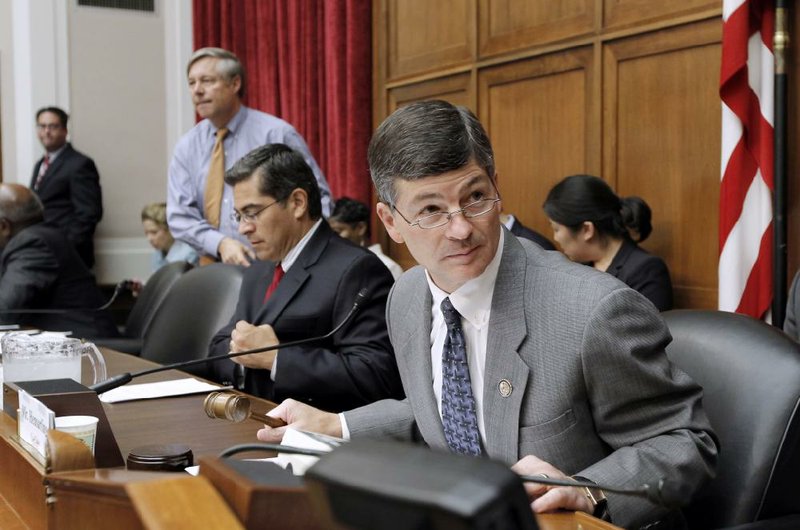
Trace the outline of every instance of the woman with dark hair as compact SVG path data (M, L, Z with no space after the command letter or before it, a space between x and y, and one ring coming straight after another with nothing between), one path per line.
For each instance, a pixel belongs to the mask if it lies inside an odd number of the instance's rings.
M555 240L567 257L574 261L585 263L613 275L648 298L661 311L672 309L672 287L668 269L663 260L640 248L637 243L645 240L652 231L651 209L640 197L619 198L602 178L586 175L574 175L565 178L550 190L543 206L552 226Z

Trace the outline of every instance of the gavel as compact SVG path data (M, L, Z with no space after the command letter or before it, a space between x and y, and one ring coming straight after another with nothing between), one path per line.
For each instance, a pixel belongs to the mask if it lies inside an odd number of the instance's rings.
M248 419L252 419L260 422L270 427L279 427L287 425L282 419L273 417L260 413L251 410L251 404L248 397L230 392L217 392L210 392L204 402L204 410L210 418L226 419L232 422L239 423ZM272 403L272 408L278 405Z

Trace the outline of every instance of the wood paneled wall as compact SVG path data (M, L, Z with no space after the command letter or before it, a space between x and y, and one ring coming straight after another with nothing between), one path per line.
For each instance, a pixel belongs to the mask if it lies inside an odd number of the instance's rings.
M642 246L664 258L671 269L677 307L715 308L717 303L718 197L720 162L720 108L718 86L721 45L721 2L717 0L684 0L680 2L645 0L374 0L374 119L376 126L397 107L415 100L439 98L470 107L484 124L493 142L504 209L516 215L525 224L553 238L541 205L551 186L569 173L590 173L604 177L621 196L640 195L653 208L654 232ZM383 237L391 255L407 268L415 262L404 248ZM793 218L799 209L793 201Z

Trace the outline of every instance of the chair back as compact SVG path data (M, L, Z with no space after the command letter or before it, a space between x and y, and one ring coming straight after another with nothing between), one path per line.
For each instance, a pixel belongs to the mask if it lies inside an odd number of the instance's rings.
M145 336L141 357L163 364L185 361L207 357L210 340L231 318L235 310L242 280L242 269L238 266L216 263L193 269L179 278L159 308ZM204 365L185 370L204 377L209 373Z
M800 513L800 496L797 492L797 480L800 475L800 422L798 418L798 404L800 397L800 345L772 326L746 316L726 312L697 310L676 310L663 313L674 340L666 349L670 360L704 388L704 407L720 442L720 457L716 477L702 488L685 511L690 528L707 529L726 527Z
M177 261L163 266L153 273L141 290L131 310L125 325L124 336L131 338L143 338L157 310L163 302L172 286L183 274L191 269L192 265L185 261Z

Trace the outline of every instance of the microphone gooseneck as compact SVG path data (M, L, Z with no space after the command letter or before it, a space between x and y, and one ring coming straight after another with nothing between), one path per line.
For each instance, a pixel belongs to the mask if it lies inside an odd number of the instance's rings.
M362 288L357 294L354 304L346 316L329 332L321 336L314 337L258 348L197 359L169 364L132 373L129 372L112 377L89 387L92 390L100 394L126 384L134 378L173 369L179 369L188 367L256 353L272 351L277 349L291 347L327 339L331 337L346 325L353 317L367 298L368 288Z
M60 314L78 312L97 312L102 311L110 307L122 291L126 289L130 289L134 282L126 279L119 282L115 287L114 291L108 301L99 307L93 308L81 308L41 309L0 309L0 314Z
M519 475L524 482L555 486L598 488L606 492L643 497L655 504L669 508L677 508L682 505L679 501L665 491L665 481L662 477L654 484L645 483L638 487L632 488L626 488L601 484L575 479L560 479L541 476L543 475Z

